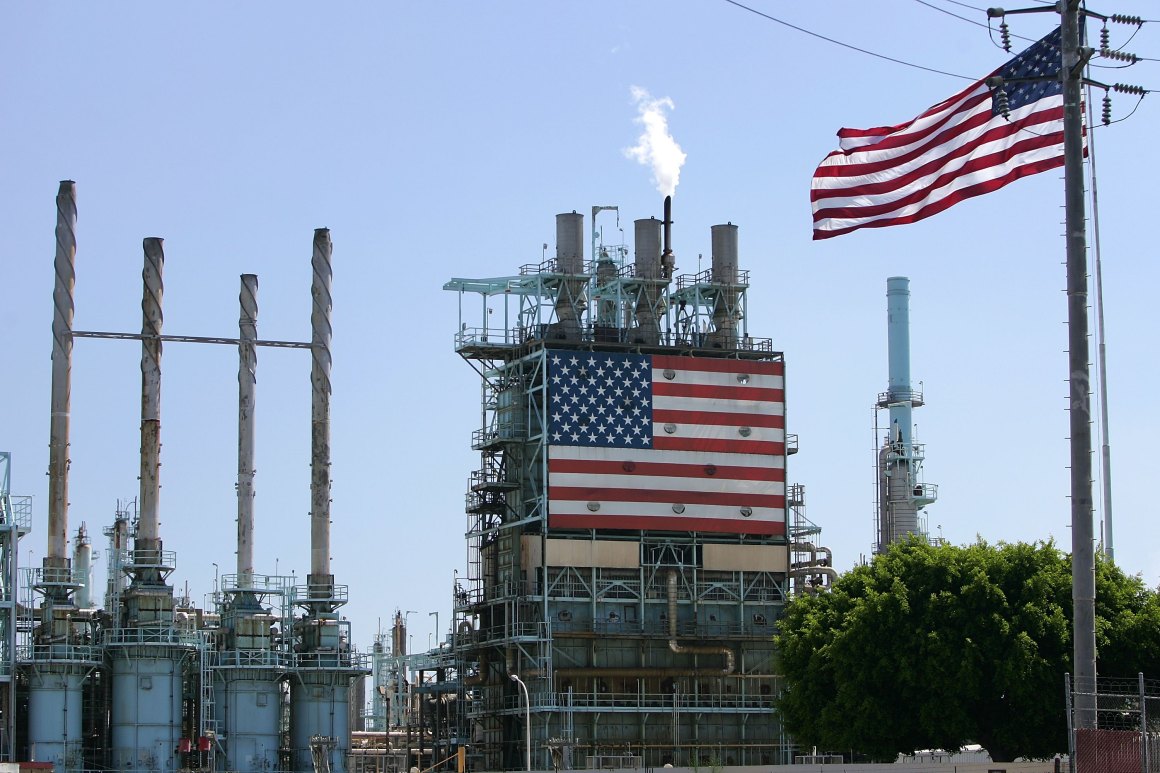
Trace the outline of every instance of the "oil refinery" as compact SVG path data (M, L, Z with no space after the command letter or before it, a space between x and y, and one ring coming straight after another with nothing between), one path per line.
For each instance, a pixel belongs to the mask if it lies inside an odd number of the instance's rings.
M710 226L711 266L694 274L676 274L669 198L662 216L634 220L634 245L625 245L617 206L594 206L589 224L577 211L556 215L556 257L520 267L515 275L447 281L460 303L453 347L481 379L480 425L471 434L479 465L470 474L465 498L467 565L446 568L454 578L448 634L425 652L408 652L407 611L396 609L390 629L361 654L341 609L349 597L330 567L331 241L326 228L313 233L310 342L263 340L258 335L258 277L241 274L236 339L163 334L163 241L144 239L141 333L73 330L76 236L75 185L66 180L57 197L47 544L41 566L17 566L21 540L33 530L31 499L11 495L8 454L4 454L0 522L3 757L49 763L57 770L411 773L428 770L611 769L750 766L824 761L800 751L779 723L774 701L781 687L773 635L783 607L794 595L826 592L836 576L832 556L806 512L804 487L787 475L798 437L787 431L787 362L773 341L748 330L749 273L742 265L737 225ZM198 606L170 584L177 554L165 548L160 530L161 364L165 341L238 347L237 566L215 585L211 604ZM141 489L101 531L108 541L103 599L94 592L94 556L88 524L69 526L68 460L72 345L80 337L141 341ZM254 571L254 409L259 347L309 350L311 383L310 568L306 583ZM913 439L911 410L923 401L909 374L908 279L888 279L890 388L875 403L891 420L876 430L879 476L875 552L911 534L927 537L922 510L937 494L921 477L922 449Z

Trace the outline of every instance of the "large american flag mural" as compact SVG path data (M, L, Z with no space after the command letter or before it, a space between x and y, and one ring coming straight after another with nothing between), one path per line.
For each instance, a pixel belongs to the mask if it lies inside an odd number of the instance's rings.
M783 363L777 362L623 353L600 353L552 350L547 353L549 527L693 531L777 535L785 534L785 451Z

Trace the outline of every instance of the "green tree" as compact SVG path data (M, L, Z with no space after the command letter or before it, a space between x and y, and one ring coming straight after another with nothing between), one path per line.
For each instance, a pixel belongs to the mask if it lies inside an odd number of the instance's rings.
M914 539L841 576L829 593L794 598L779 623L778 644L787 686L778 703L787 729L801 744L830 749L853 749L882 761L921 748L956 749L969 742L981 743L997 762L1021 756L1042 758L1067 749L1063 674L1071 670L1071 560L1052 543L951 546L931 546ZM1097 669L1101 676L1133 677L1139 672L1160 673L1160 598L1138 579L1105 562L1099 562L1097 570Z

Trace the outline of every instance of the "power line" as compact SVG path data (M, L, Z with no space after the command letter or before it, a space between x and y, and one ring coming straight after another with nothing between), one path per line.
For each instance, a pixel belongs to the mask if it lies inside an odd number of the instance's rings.
M825 36L762 12L735 0L723 0L730 4L761 17L805 34L857 52L888 61L917 69L970 81L977 80L975 78L924 66L871 51Z
M917 3L955 18L985 29L992 33L994 32L989 23L983 23L958 14L953 13L924 0L915 0ZM982 9L978 9L963 3L955 2L955 0L944 0L944 2L953 2L957 5L981 11L985 13ZM1010 36L1030 42L1035 42L1035 39L1013 34Z

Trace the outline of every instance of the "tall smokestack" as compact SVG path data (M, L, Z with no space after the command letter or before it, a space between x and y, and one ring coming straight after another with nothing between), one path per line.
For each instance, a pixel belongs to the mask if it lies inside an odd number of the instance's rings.
M333 589L333 576L330 571L330 431L331 355L332 267L331 263L332 247L329 229L315 229L312 260L313 278L311 291L313 303L311 319L312 335L312 368L311 372L312 394L311 515L311 566L308 581L312 594L330 596Z
M53 334L50 404L50 442L47 552L43 562L46 580L65 581L68 565L67 545L68 513L68 457L70 412L72 332L74 305L76 235L76 205L75 182L61 181L56 199L57 207ZM58 602L67 600L57 597Z
M140 511L134 550L136 563L160 565L161 542L159 534L160 400L161 395L162 315L164 251L162 238L151 237L143 240L144 251L142 316L142 357L141 362L142 384L140 480ZM158 574L137 578L160 584L164 579Z
M255 396L257 357L255 344L256 336L258 277L252 274L241 274L239 332L239 371L238 460L238 509L237 562L238 588L247 589L253 587L254 478L255 426Z
M888 282L888 383L892 440L897 433L900 437L908 456L912 447L912 408L915 394L911 387L909 329L909 279L905 277L889 277Z

